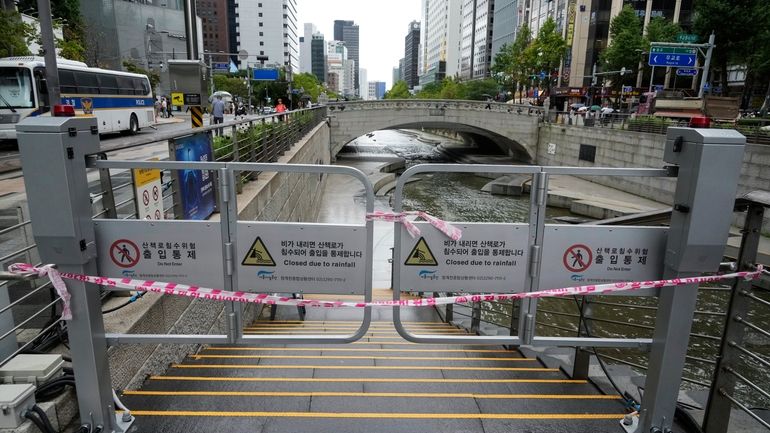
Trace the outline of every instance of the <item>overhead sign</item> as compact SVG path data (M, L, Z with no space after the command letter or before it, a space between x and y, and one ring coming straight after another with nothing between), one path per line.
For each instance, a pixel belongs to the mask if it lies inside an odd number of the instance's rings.
M226 62L215 62L217 63L212 63L212 72L215 73L227 73L229 70L229 64Z
M692 34L681 33L676 36L677 42L684 43L694 43L698 41L698 35L693 34Z
M409 291L461 291L467 293L480 293L501 292L508 293L524 291L527 271L529 228L529 224L491 224L483 223L453 224L462 229L462 238L456 241L450 239L428 223L417 222L423 236L413 239L406 230L402 230L399 270L399 286L396 290Z
M362 226L296 223L252 222L238 222L237 227L237 273L240 290L264 293L354 294L363 294L367 280L366 269L368 255L366 248L366 228Z
M274 81L279 79L279 71L276 69L252 69L252 79L260 81Z
M135 195L135 199L137 214L137 219L152 220L160 220L164 219L164 215L162 191L161 170L157 169L134 169L133 172Z
M98 274L113 277L124 277L219 288L223 288L223 253L220 228L218 224L192 221L105 220L94 221L98 256Z
M678 67L690 67L695 66L697 55L695 48L691 48L660 46L654 46L650 49L648 64L651 66Z
M559 288L578 285L600 284L618 282L656 280L662 277L667 228L663 227L627 227L552 225L545 226L544 242L542 250L540 281L540 289Z
M172 92L171 95L171 102L173 106L180 106L184 105L184 94L181 92Z
M215 210L215 197L212 171L183 169L171 171L175 179L174 186L174 192L182 206L182 219L191 220L202 220L208 218ZM200 133L188 136L169 140L170 154L175 161L205 162L212 161L211 138L207 133Z
M678 68L676 71L676 75L679 76L695 76L698 74L698 70L695 68Z

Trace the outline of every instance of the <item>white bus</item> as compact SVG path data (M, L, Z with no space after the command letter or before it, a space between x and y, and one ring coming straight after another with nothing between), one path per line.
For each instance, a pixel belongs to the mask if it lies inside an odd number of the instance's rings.
M97 116L100 133L121 132L136 133L143 127L152 125L154 121L154 104L150 83L147 76L143 75L88 67L85 63L61 59L57 59L59 74L61 100L52 103L74 105L77 116ZM12 57L0 59L0 139L16 139L15 124L29 116L50 115L51 104L49 100L46 86L44 57Z

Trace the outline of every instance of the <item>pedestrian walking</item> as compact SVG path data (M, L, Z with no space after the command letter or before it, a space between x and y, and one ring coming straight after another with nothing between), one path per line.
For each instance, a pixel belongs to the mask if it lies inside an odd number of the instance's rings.
M277 105L275 107L275 112L280 114L278 117L279 122L284 120L284 115L280 113L283 113L287 111L287 107L283 104L282 99L279 98L277 101Z
M212 112L213 124L220 124L224 122L225 104L221 95L217 95L212 105ZM215 135L220 136L222 135L222 128L215 129Z
M173 105L170 100L168 100L167 107L167 117L172 118L170 117L174 117L172 112L173 110Z
M167 101L165 97L162 97L161 100L161 109L160 113L162 118L166 118L167 117L166 112L167 114Z

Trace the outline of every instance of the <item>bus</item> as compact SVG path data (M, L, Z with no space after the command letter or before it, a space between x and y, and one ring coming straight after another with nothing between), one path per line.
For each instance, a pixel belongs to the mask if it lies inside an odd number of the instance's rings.
M135 135L141 128L153 125L155 118L152 91L149 79L145 75L87 67L85 63L57 58L60 86L60 104L73 105L77 116L96 116L100 133L126 132ZM0 59L0 139L16 139L15 124L29 116L49 115L51 107L47 92L44 57L28 56L26 57L9 57Z

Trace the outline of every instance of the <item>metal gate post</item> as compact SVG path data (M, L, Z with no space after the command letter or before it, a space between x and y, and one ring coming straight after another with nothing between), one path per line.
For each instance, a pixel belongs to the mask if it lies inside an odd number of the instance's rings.
M664 264L664 278L685 277L718 270L727 240L733 211L733 206L742 164L745 137L733 130L669 128L664 153L664 161L678 165L678 178ZM660 289L659 302L640 419L641 433L660 433L671 430L697 297L697 283L675 287Z
M98 152L100 146L96 118L54 117L34 117L26 119L17 126L19 144L24 172L24 178L34 235L42 262L58 264L59 271L93 275L97 273L95 258L97 254L86 170L86 156ZM66 285L71 295L72 319L67 323L71 348L81 422L102 427L105 432L120 432L124 431L117 421L113 404L99 289L96 285L69 280Z
M710 392L703 423L703 430L707 433L726 433L728 430L732 405L731 401L725 397L725 393L731 395L735 387L735 377L726 370L734 367L739 360L738 354L734 346L742 344L746 328L737 320L742 317L746 318L749 308L749 299L742 293L751 290L752 281L737 278L733 283L726 321L718 359ZM756 260L764 213L764 205L757 203L750 203L747 210L737 265L737 271L751 270Z
M528 291L533 292L539 290L540 268L542 253L542 248L545 226L545 217L547 204L548 174L543 172L534 173L530 193L530 236L529 267L527 279ZM519 301L519 313L518 334L521 340L521 344L532 344L536 331L537 298L526 298Z

